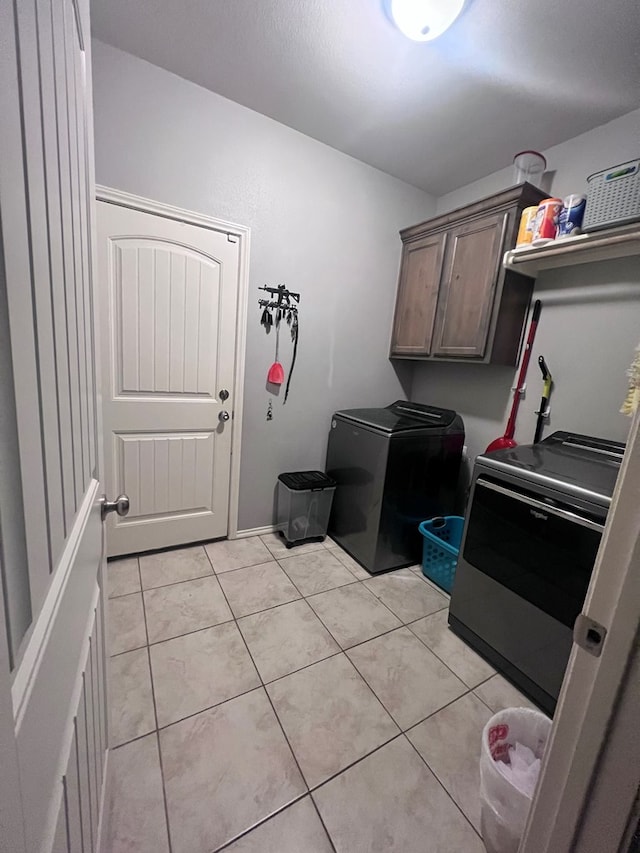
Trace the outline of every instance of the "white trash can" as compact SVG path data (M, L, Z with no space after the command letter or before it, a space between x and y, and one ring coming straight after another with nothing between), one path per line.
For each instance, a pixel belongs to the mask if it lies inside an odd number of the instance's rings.
M552 725L551 720L539 711L523 708L510 708L497 713L488 722L483 730L480 763L481 832L487 853L517 853L535 790L535 782ZM498 768L502 762L504 773ZM533 762L527 766L527 761L532 758Z

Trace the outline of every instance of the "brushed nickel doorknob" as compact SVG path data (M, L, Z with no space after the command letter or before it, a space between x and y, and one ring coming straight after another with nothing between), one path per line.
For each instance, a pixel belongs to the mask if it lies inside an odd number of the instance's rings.
M228 412L224 410L220 412L218 417L221 422L225 422L229 420L230 416Z
M112 512L116 512L118 516L123 517L128 514L130 507L129 497L125 494L122 494L117 497L115 501L108 501L105 494L100 498L101 508L101 519L104 521L107 515Z

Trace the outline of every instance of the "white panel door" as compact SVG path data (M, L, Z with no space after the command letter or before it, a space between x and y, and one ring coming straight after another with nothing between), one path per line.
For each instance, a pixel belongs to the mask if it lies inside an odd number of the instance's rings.
M107 738L104 614L102 592L104 564L101 512L101 432L96 414L92 267L93 155L88 0L5 0L0 7L0 491L0 849L17 853L97 851L102 817Z
M103 419L106 459L105 475L108 493L127 493L131 508L127 518L114 517L108 521L107 546L109 555L138 552L227 535L231 449L231 427L239 258L237 237L107 202L98 201L98 265L100 279L103 382Z

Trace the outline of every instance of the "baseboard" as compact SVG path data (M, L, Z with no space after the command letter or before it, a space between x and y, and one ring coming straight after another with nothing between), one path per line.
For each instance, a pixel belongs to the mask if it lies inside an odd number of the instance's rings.
M275 532L275 525L268 525L268 526L253 528L252 529L238 530L235 538L246 538L260 535L264 535Z
M111 853L108 846L110 838L109 823L110 819L111 777L109 770L109 765L110 749L106 749L103 774L102 794L99 813L99 817L97 839L97 853Z

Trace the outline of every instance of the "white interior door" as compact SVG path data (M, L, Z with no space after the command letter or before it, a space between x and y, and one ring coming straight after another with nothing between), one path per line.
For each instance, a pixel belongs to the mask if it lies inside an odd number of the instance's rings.
M37 853L96 850L99 833L106 766L105 627L101 589L103 568L100 476L101 436L96 414L93 319L91 210L94 195L88 0L9 0L0 4L0 602L0 845L3 851Z
M239 244L235 236L107 202L98 202L98 255L101 301L104 431L106 446L105 475L108 492L129 494L131 510L126 518L114 517L108 521L107 546L109 555L138 552L227 535L233 405L234 359L239 268Z

